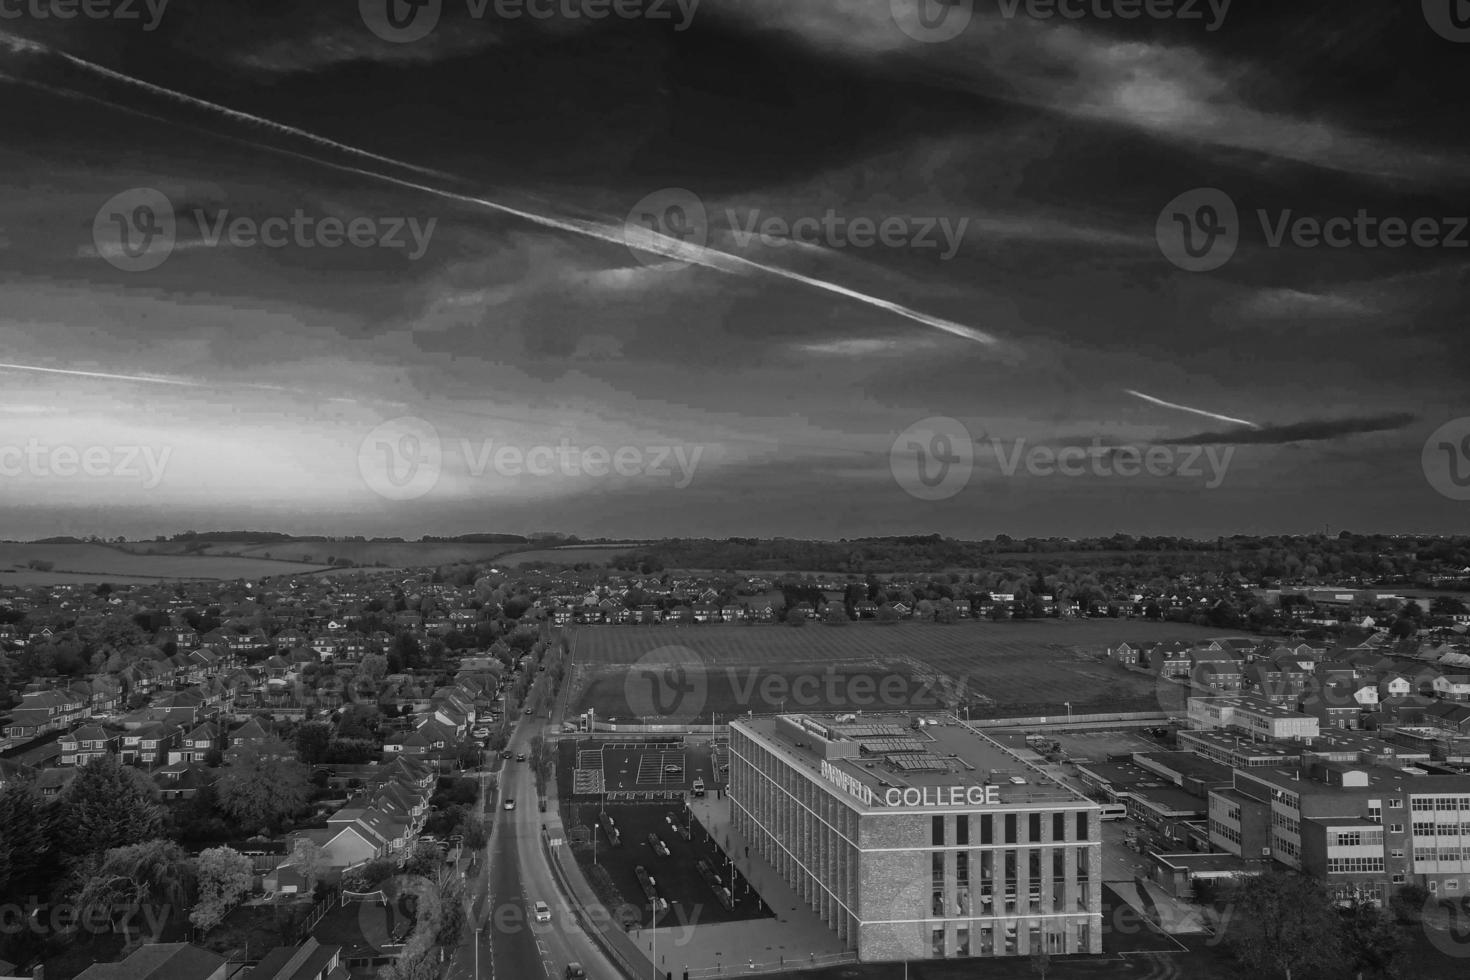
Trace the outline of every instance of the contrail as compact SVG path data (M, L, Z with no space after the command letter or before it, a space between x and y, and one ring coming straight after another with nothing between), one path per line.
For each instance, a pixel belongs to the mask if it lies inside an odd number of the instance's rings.
M8 45L12 53L52 55L86 71L156 94L180 103L205 109L219 113L230 119L261 127L283 134L298 137L324 147L424 174L450 180L458 180L455 176L444 172L394 159L330 139L300 128L215 103L118 72L39 43L0 32L0 42Z
M1252 422L1180 404L1169 402L1132 389L1124 389L1127 394L1159 406L1194 414L1219 421L1240 425L1259 430L1261 426Z
M302 154L265 144L250 144L262 149L306 160L325 167L519 218L537 225L678 260L730 274L759 272L815 288L892 313L918 324L991 347L1000 341L991 334L841 285L705 246L692 244L639 227L626 229L601 223L555 217L519 209L509 205L412 181L396 176ZM457 182L455 175L420 167L354 147L291 126L225 107L128 76L54 49L0 32L0 42L8 42L14 52L55 54L78 67L190 105L204 107L231 118L259 125L355 156ZM107 100L87 97L111 105Z
M215 387L214 386L198 382L176 379L97 372L69 369L51 368L10 363L0 363L0 370L22 371L91 378L197 388Z

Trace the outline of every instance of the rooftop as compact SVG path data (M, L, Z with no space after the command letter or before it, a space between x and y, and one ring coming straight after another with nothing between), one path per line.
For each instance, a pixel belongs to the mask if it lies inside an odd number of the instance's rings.
M941 723L915 727L912 714L824 715L804 714L741 718L735 724L772 745L791 763L844 790L855 807L869 812L949 806L1028 808L1039 804L1096 807L1092 801L1056 781L992 738L945 716L936 716Z

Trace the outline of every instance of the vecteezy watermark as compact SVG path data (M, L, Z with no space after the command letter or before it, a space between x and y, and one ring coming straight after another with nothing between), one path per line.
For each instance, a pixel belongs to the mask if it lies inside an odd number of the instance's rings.
M1421 464L1426 478L1432 488L1447 498L1460 501L1470 500L1470 417L1459 417L1442 424L1428 437L1422 449Z
M955 418L935 416L916 422L898 435L890 449L890 470L897 484L914 498L932 502L952 498L967 486L973 473L974 459L974 441L968 429Z
M911 39L924 43L940 43L957 38L963 34L974 17L974 0L890 0L890 10L893 21L900 31Z
M10 478L31 477L42 479L110 478L141 481L144 489L153 490L161 483L172 452L172 447L166 446L160 448L134 445L100 446L46 445L31 437L24 445L0 444L0 477Z
M758 240L762 246L777 248L795 243L838 249L865 249L877 246L898 249L943 249L939 258L949 260L957 254L971 218L927 217L890 215L879 219L863 216L847 217L829 208L821 217L807 216L793 219L771 215L763 217L759 208L748 211L743 217L734 209L727 209L726 216L736 243L743 248Z
M1100 21L1148 19L1159 20L1202 21L1207 32L1217 31L1223 24L1232 0L996 0L1002 17L1009 20L1022 16L1040 20L1060 19L1074 21L1087 19Z
M51 903L42 901L35 895L25 902L11 902L0 904L0 936L29 933L40 936L56 936L81 932L90 935L112 934L124 925L152 936L158 936L174 911L172 905L131 902L99 903L84 907L71 903Z
M700 0L464 0L466 16L477 21L490 17L503 21L536 20L600 21L605 19L668 21L674 23L674 31L681 32L690 28ZM423 39L436 29L444 13L445 0L359 0L359 13L364 23L376 37L392 43L409 43Z
M1376 215L1361 207L1352 215L1317 216L1299 215L1289 208L1273 212L1256 208L1255 214L1265 245L1270 248L1333 249L1470 248L1470 216L1417 216ZM1235 202L1224 191L1214 188L1197 188L1177 196L1163 208L1156 223L1156 238L1161 251L1170 262L1187 271L1210 271L1224 265L1236 253L1242 228Z
M1426 22L1435 33L1447 40L1458 43L1470 42L1470 8L1461 0L1422 0L1422 9Z
M358 454L359 471L369 489L390 500L409 500L423 497L436 488L448 454L456 452L470 478L482 478L491 473L505 478L536 477L651 477L671 480L673 488L683 490L692 483L704 451L704 446L666 445L579 446L564 438L559 443L528 446L501 444L490 438L476 441L462 438L446 446L432 424L417 417L399 417L376 426L360 443Z
M195 208L192 215L200 233L199 244L215 249L222 244L235 248L270 248L335 249L344 247L405 250L409 260L418 260L426 253L438 219L432 217L423 222L416 216L361 216L345 219L334 216L314 216L298 208L288 215L256 216L233 214L226 208L211 216L203 208ZM128 272L148 271L162 265L179 245L177 216L169 198L154 188L132 188L113 196L98 210L93 223L93 243L98 254L115 267Z
M170 0L0 0L0 21L28 20L45 21L51 20L68 21L80 18L92 20L112 20L125 22L140 21L144 32L150 32L158 28Z
M684 724L700 722L709 703L712 685L719 685L721 711L739 713L813 710L826 711L955 711L971 699L970 677L953 678L943 674L920 674L897 670L845 670L831 665L819 671L787 671L707 664L699 654L684 645L666 645L643 655L626 671L624 683L624 699L633 717L655 723Z
M630 210L624 222L623 240L639 263L649 266L688 265L688 259L707 246L709 239L708 212L701 198L692 191L685 188L664 188L644 196Z
M1205 489L1217 489L1223 481L1236 447L1149 445L1142 448L1130 445L1107 445L1095 437L1089 446L1064 446L1034 445L1028 449L1025 439L1014 440L1008 448L1000 439L991 438L990 444L1002 474L1010 478L1023 469L1028 476L1042 477L1058 475L1072 478L1085 476L1130 478L1140 476L1203 479Z
M930 502L947 499L963 491L971 479L978 456L977 447L984 446L993 454L998 471L1007 478L1023 473L1030 477L1167 478L1202 480L1206 490L1221 486L1235 452L1235 446L1198 446L1107 444L1095 436L1089 445L1030 444L1024 439L1005 441L991 436L987 444L977 443L964 423L949 417L929 417L903 430L890 449L890 470L897 484L913 497Z

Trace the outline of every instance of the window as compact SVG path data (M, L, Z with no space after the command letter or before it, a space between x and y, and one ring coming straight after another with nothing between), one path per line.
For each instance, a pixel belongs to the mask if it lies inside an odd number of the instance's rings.
M1459 891L1459 879L1450 879L1445 882L1445 889L1448 891Z
M1005 813L1004 818L1005 829L1004 832L1004 843L1011 844L1017 843L1017 815L1014 813Z
M945 842L945 836L944 817L940 814L932 817L931 825L932 843L937 846L942 846Z
M1029 835L1028 840L1032 842L1037 842L1041 840L1042 834L1042 814L1038 812L1029 814Z
M1052 823L1052 839L1055 841L1060 841L1065 839L1065 815L1062 813L1054 813Z
M1390 850L1390 858L1403 859L1405 855L1405 850L1400 848Z
M993 817L989 814L983 814L980 818L980 843L983 845L988 845L993 843Z
M1403 809L1403 799L1390 799L1388 802L1388 808L1393 809Z
M1079 811L1076 815L1076 839L1080 841L1088 840L1088 814L1084 811Z
M970 816L961 814L956 819L956 844L962 846L969 845Z

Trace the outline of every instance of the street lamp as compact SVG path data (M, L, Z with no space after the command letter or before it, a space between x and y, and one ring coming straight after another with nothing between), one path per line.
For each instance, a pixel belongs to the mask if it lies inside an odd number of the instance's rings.
M1072 706L1070 701L1064 702L1067 712L1068 721L1070 722L1072 715Z

